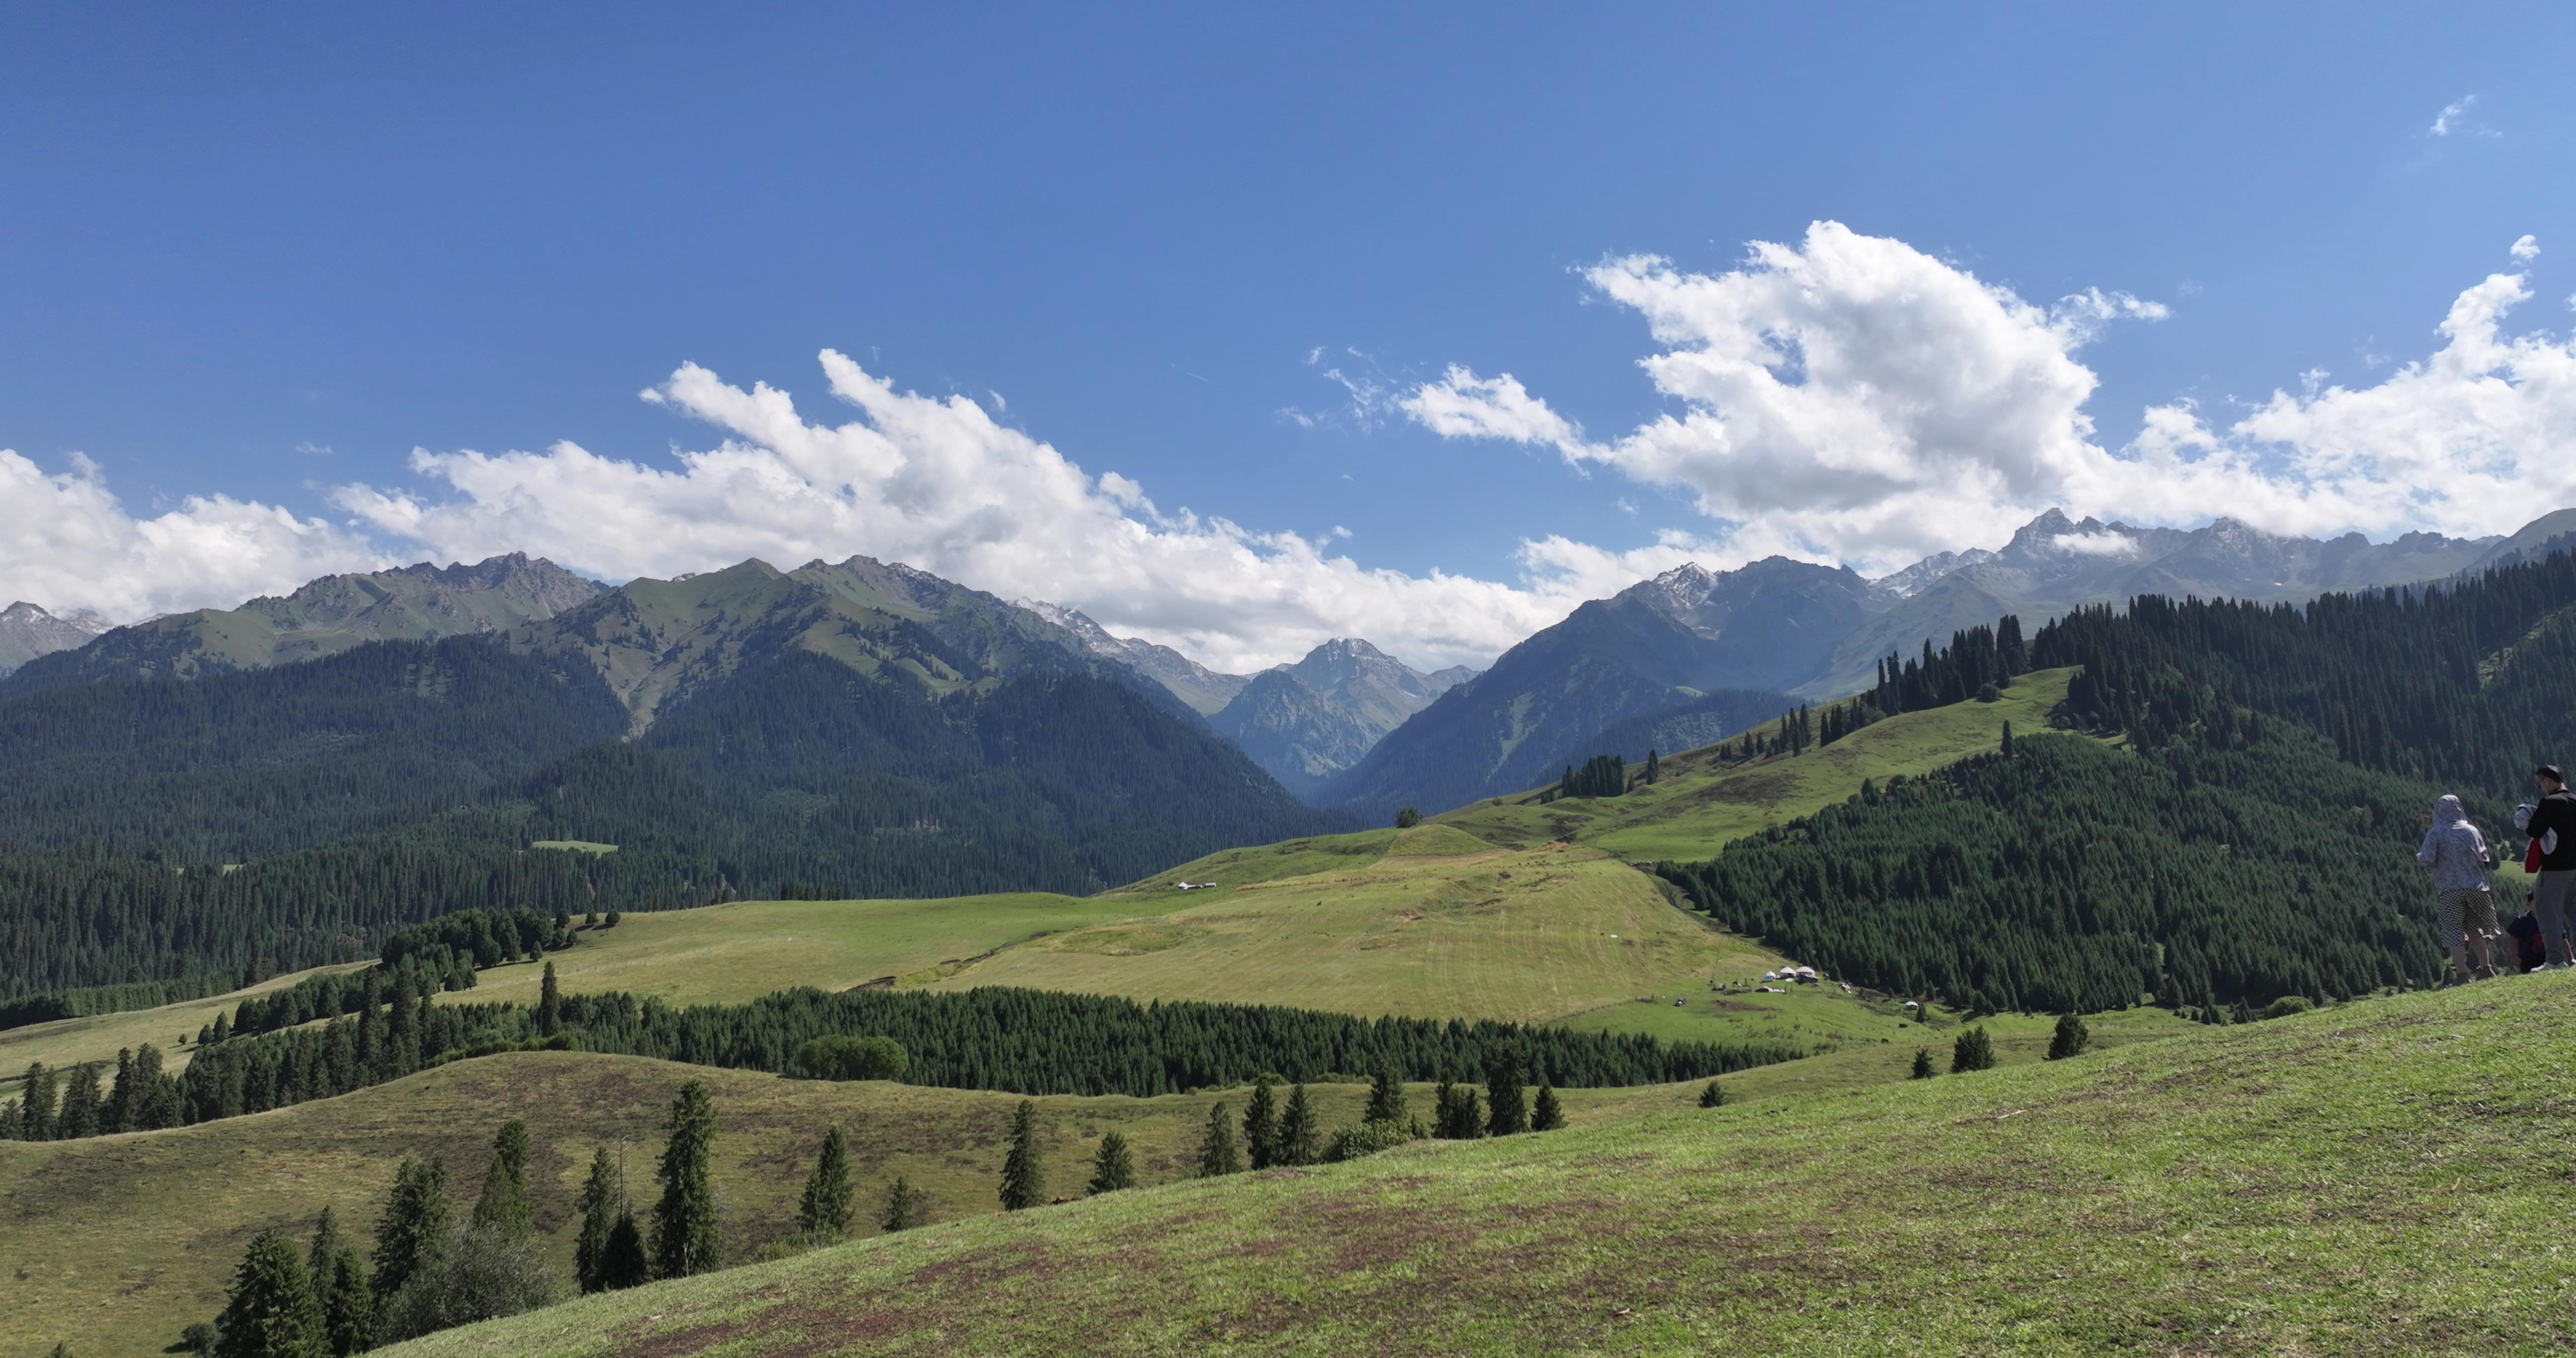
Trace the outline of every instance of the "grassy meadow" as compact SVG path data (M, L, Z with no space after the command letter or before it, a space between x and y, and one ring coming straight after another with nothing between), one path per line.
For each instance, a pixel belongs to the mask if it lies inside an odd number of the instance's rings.
M2567 1254L2567 1166L2576 1150L2568 1081L2546 1053L2576 1045L2576 978L2538 976L2371 1001L2247 1027L2206 1029L2062 1062L1606 1121L1527 1139L1407 1146L1355 1164L1168 1186L1008 1216L986 1216L454 1331L392 1351L409 1358L846 1352L1024 1354L1380 1353L2551 1354L2576 1344L2576 1259Z
M1454 808L1430 819L1497 844L1521 846L1561 840L1587 844L1631 861L1705 860L1730 840L1845 800L1867 779L1923 775L1963 758L1998 749L2006 721L2022 734L2046 731L2048 714L2063 700L2074 670L2062 669L2022 674L1992 703L1968 702L1886 718L1823 748L1748 764L1728 765L1717 759L1714 746L1665 757L1660 781L1616 798L1537 801L1537 790Z

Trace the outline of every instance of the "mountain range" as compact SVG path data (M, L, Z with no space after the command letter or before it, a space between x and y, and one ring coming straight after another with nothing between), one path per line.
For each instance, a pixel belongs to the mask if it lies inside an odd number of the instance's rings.
M2458 576L2576 542L2576 509L2546 514L2512 537L2463 539L2418 532L2376 545L2355 534L2327 540L2269 535L2227 518L2193 530L2137 527L2048 511L1996 549L1941 553L1878 579L1778 556L1719 573L1688 564L1578 609L1505 652L1489 670L1417 671L1361 639L1330 640L1297 662L1247 676L1216 671L1162 644L1116 636L1077 609L1036 601L1009 603L903 565L859 557L782 571L757 561L694 576L609 587L524 555L320 578L289 594L104 631L21 602L0 616L0 698L99 679L203 678L335 655L372 643L471 636L597 676L639 737L695 695L792 655L820 657L862 677L892 682L934 706L957 693L981 700L1015 679L1081 677L1123 689L1200 734L1215 733L1301 801L1376 819L1405 804L1429 810L1530 787L1598 752L1628 756L1700 746L1804 703L1868 688L1880 660L1944 645L1955 632L2017 613L2027 629L2077 607L2148 593L2277 601Z

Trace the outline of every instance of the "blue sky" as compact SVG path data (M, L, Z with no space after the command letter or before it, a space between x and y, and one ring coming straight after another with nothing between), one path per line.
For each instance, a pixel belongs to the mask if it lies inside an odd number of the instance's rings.
M1422 662L1473 659L1617 580L1691 556L1717 566L1776 549L1883 570L1932 547L1988 544L2042 501L2176 521L2240 511L2283 531L2492 531L2569 500L2567 483L2513 489L2576 425L2536 393L2565 352L2576 223L2576 15L2564 9L2229 6L1760 7L1135 7L1111 16L995 7L141 7L20 10L0 59L0 443L19 464L0 522L0 593L127 616L283 587L320 569L521 545L611 578L791 552L901 556L1005 594L1066 593L1107 620L1239 665L1284 657L1332 632L1365 632ZM1695 278L1744 277L1748 241L1792 248L1760 273L1791 291L1832 289L1814 222L1842 223L1898 291L1964 273L2043 312L1997 352L2063 340L2023 373L2060 397L2018 414L1966 400L1943 430L2028 419L2027 447L1920 458L1921 428L1852 464L1834 442L1890 417L1848 388L1807 392L1814 424L1747 422L1740 375L1656 381L1639 360L1727 347L1711 326L1779 324L1797 299L1745 291L1724 320L1667 306ZM744 480L671 482L674 452L781 438L726 402L767 382L816 425L857 417L826 391L825 348L901 393L963 398L1105 482L1073 487L1044 457L970 429L812 455L915 465L981 438L951 479L1035 478L987 505L784 462L845 503L770 513ZM2506 395L2382 386L2438 349L2454 301L2496 273L2525 280L2491 339L2539 339L2482 370ZM1801 315L1803 355L1910 334L1935 357L1997 318L1831 307ZM2158 446L2235 463L2151 504L2069 442L2135 461L2148 408L2183 407ZM1559 426L1430 416L1426 387L1490 405L1503 373ZM2364 444L2393 427L2424 443L2513 445L2453 468ZM1593 269L1634 253L1671 261L1627 298ZM530 454L518 463L415 465L413 451ZM1629 433L1699 412L1690 447ZM1868 505L1802 481L1901 483ZM2419 481L2482 476L2474 493L2425 502ZM2234 428L2280 388L2301 396L2258 429ZM875 412L897 424L955 413L936 402ZM2060 303L2095 288L2111 302L2089 322ZM562 463L559 439L630 471ZM1902 353L1852 379L1920 369Z

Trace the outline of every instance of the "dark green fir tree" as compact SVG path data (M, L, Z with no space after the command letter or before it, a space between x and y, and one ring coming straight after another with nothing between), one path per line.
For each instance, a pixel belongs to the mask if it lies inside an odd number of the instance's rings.
M1010 1133L1010 1147L1004 1163L999 1193L1001 1204L1006 1211L1024 1210L1045 1204L1047 1200L1042 1166L1036 1139L1036 1113L1034 1101L1023 1099L1015 1110Z
M218 1326L218 1358L328 1358L326 1324L305 1267L293 1243L273 1228L256 1235L238 1268Z
M2052 1061L2070 1058L2084 1053L2090 1046L2089 1028L2080 1016L2069 1013L2061 1016L2056 1025L2046 1057Z
M1133 1187L1135 1182L1135 1166L1132 1152L1123 1134L1112 1129L1103 1135L1095 1155L1093 1173L1087 1185L1087 1192L1094 1196Z
M890 1233L910 1229L926 1223L928 1210L927 1195L909 1185L907 1177L899 1176L890 1185L878 1222L882 1229Z
M670 1108L665 1147L656 1172L662 1191L653 1216L652 1261L656 1277L683 1277L720 1267L721 1234L711 1175L716 1119L710 1091L704 1081L692 1080L683 1085Z
M606 1267L609 1239L619 1219L630 1214L622 1168L616 1156L605 1146L596 1148L578 1203L583 1219L575 1254L575 1274L581 1292L588 1293L606 1290Z
M546 961L543 971L540 996L534 1015L537 1031L541 1036L552 1037L561 1029L562 997L554 962Z
M1964 1030L1955 1040L1951 1072L1955 1074L1986 1070L1995 1067L1996 1060L1990 1036L1985 1028L1981 1025Z
M1551 1085L1542 1085L1539 1090L1532 1108L1530 1129L1535 1132L1543 1132L1561 1129L1566 1125L1561 1105Z
M1197 1172L1202 1177L1216 1177L1241 1172L1245 1166L1238 1150L1227 1105L1221 1101L1212 1107L1199 1150Z
M1936 1072L1929 1048L1918 1048L1912 1064L1910 1078L1919 1080L1935 1078Z
M504 1123L495 1136L491 1165L470 1219L475 1226L494 1229L507 1237L523 1239L535 1234L527 1178L531 1147L529 1131L524 1121L513 1119Z
M1406 1117L1406 1105L1403 1087L1396 1071L1390 1066L1381 1066L1373 1077L1371 1094L1363 1121L1376 1122L1403 1122Z
M838 1237L848 1232L852 1219L852 1194L846 1138L836 1124L826 1131L815 1167L810 1174L801 1196L798 1215L799 1229L810 1237Z
M1258 1079L1248 1102L1243 1124L1244 1146L1250 1166L1255 1171L1270 1168L1279 1161L1279 1122L1274 1091L1275 1077L1264 1075Z
M1312 1103L1306 1086L1301 1083L1292 1087L1280 1119L1275 1164L1297 1166L1315 1164L1321 1155L1322 1139L1318 1113Z
M450 1213L443 1160L434 1158L425 1163L406 1159L398 1168L395 1182L377 1226L372 1275L378 1300L390 1299L418 1272L430 1266L444 1246Z
M1517 1134L1528 1130L1525 1081L1526 1075L1522 1057L1517 1048L1506 1047L1491 1053L1486 1060L1488 1120L1487 1131L1492 1137Z
M1727 1102L1727 1093L1721 1083L1712 1079L1703 1089L1698 1100L1698 1107L1705 1109L1721 1107Z

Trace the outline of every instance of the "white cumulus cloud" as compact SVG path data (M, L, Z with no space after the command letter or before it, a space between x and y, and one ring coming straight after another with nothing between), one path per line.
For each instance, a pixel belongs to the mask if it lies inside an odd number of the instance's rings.
M1903 243L1819 221L1797 245L1755 242L1742 268L1716 275L1683 272L1654 256L1610 260L1586 273L1598 293L1640 313L1659 349L1638 360L1654 389L1679 407L1613 439L1592 439L1507 373L1487 377L1459 368L1401 398L1400 408L1436 433L1554 446L1571 462L1607 464L1640 481L1690 491L1738 560L1760 546L1889 570L1936 551L1991 545L2047 506L2152 524L2194 524L2225 513L2278 532L2502 532L2576 497L2576 349L2545 334L2503 336L2502 315L2525 296L2520 275L2496 275L2464 293L2440 329L2445 347L2372 388L2343 389L2319 372L2216 429L2186 400L2146 410L2140 435L2117 452L2102 447L2086 407L2098 382L2077 351L2111 321L2163 319L2162 304L2092 288L2043 307Z
M2537 258L2541 252L2535 237L2529 233L2518 238L2509 248L2509 255L2518 262L2527 262Z
M165 513L138 519L109 490L101 467L75 454L65 472L49 474L17 452L0 449L0 596L29 600L58 613L89 609L119 622L210 605L232 606L256 595L286 592L316 575L394 564L369 541L320 520L300 517L281 508L219 495L189 497Z
M718 445L654 465L603 456L567 442L536 452L415 452L410 466L431 488L341 487L335 501L377 532L464 560L520 549L613 579L710 569L756 555L782 566L859 554L900 561L1005 597L1038 597L1078 606L1115 630L1167 643L1220 668L1256 668L1294 658L1328 637L1362 635L1416 664L1480 663L1580 603L1689 558L1689 548L1670 540L1622 554L1552 538L1523 546L1524 579L1506 583L1435 571L1423 577L1369 567L1325 549L1335 536L1256 530L1222 518L1159 510L1141 485L1112 471L1092 475L1031 434L999 424L975 400L905 393L842 354L820 355L829 390L858 414L842 424L816 422L784 391L758 382L745 390L692 363L644 396L720 430Z

